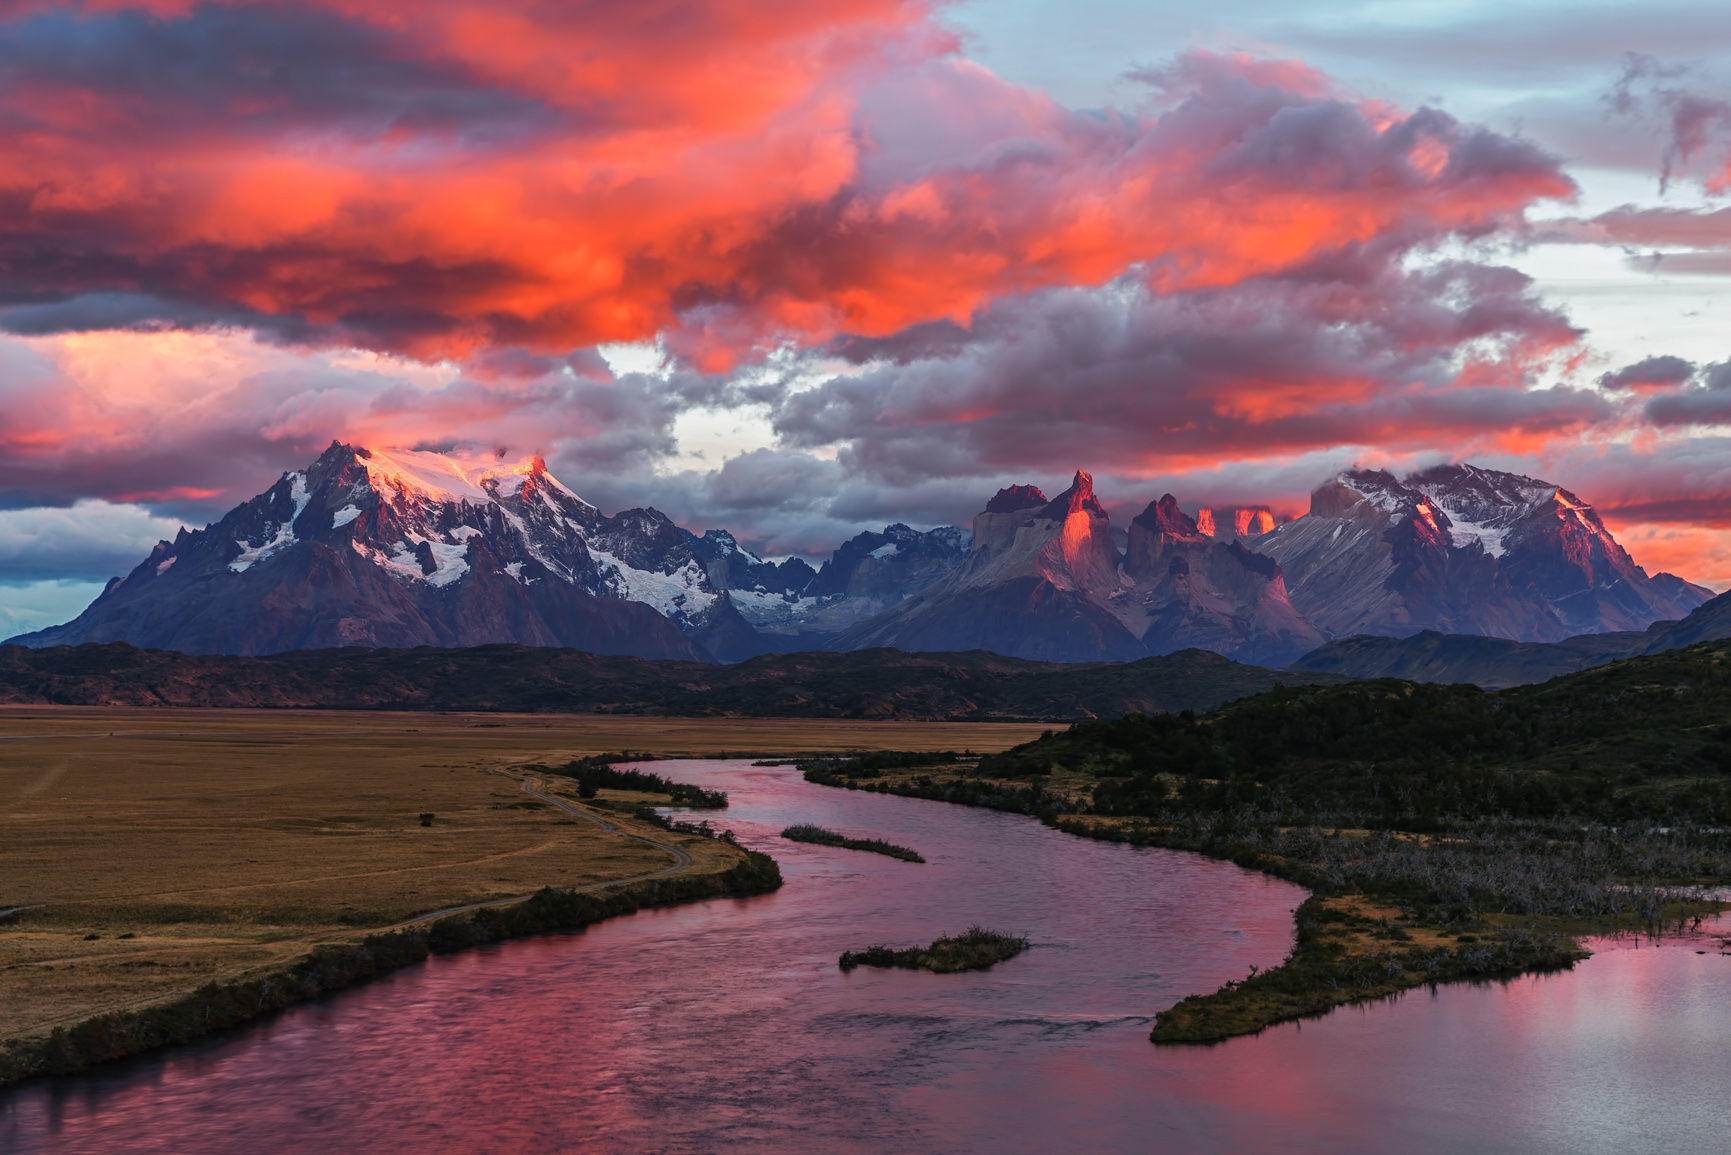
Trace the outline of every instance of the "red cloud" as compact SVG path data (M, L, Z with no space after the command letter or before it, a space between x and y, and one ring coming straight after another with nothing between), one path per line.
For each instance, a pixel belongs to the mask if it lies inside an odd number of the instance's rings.
M0 8L0 298L26 304L32 331L84 327L91 295L131 294L138 322L255 324L297 341L355 343L432 358L504 345L551 351L666 332L674 348L716 368L771 342L885 335L934 319L963 322L999 297L1049 286L1104 282L1135 266L1160 293L1228 286L1366 246L1404 247L1499 227L1538 198L1570 196L1573 187L1546 155L1427 110L1409 116L1344 95L1302 64L1197 56L1158 76L1159 100L1143 113L1077 114L962 61L922 4L890 0L533 3L433 0L410 9L363 0L279 4L91 3L74 24L27 3Z

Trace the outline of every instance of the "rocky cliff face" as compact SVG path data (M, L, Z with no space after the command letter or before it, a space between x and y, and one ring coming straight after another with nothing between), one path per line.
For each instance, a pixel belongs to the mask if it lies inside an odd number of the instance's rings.
M1681 617L1712 594L1670 575L1648 576L1613 539L1590 507L1568 491L1536 479L1463 465L1438 467L1402 480L1384 471L1348 471L1325 483L1313 493L1309 514L1250 540L1247 547L1276 561L1284 571L1292 605L1332 638L1360 634L1403 636L1426 630L1534 641L1555 641L1578 633L1641 629L1656 620Z
M1118 561L1107 513L1094 496L1091 476L1079 470L1069 490L1050 501L1034 486L1016 486L1000 491L974 519L971 549L958 572L836 638L835 648L852 649L886 646L915 651L984 649L1016 657L1063 662L1133 659L1147 655L1139 640L1101 603L1119 588Z
M1078 470L1069 489L1051 502L1032 485L1001 490L975 519L971 552L957 575L837 639L837 647L884 645L913 650L975 648L1058 661L1111 660L1203 647L1246 661L1290 661L1324 640L1287 602L1278 566L1231 543L1204 536L1169 494L1130 524L1125 555L1120 556L1108 513L1095 495L1091 475Z
M1134 586L1114 596L1110 604L1154 655L1196 646L1254 663L1285 664L1325 642L1322 633L1291 605L1280 568L1271 559L1246 551L1233 534L1223 539L1205 534L1200 524L1183 513L1169 493L1147 507L1130 525L1124 572Z

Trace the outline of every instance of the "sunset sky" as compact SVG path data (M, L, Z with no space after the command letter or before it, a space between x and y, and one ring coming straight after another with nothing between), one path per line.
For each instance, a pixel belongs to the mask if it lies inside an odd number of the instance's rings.
M1061 486L1079 465L1120 517L1169 489L1187 506L1256 502L1298 514L1317 481L1354 463L1404 469L1460 458L1549 478L1591 500L1640 563L1724 589L1731 578L1731 7L1720 3L1389 2L1308 6L1253 0L1194 5L1043 0L720 0L209 3L0 1L0 635L65 619L182 523L202 525L339 438L365 444L544 452L554 473L604 510L652 504L693 530L724 526L768 554L825 553L850 533L890 521L963 524L1001 484Z

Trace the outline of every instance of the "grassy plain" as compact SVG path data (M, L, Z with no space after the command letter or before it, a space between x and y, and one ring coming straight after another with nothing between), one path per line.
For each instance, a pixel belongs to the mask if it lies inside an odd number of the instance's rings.
M666 870L672 856L531 797L491 768L627 749L661 757L733 753L764 757L866 749L997 751L1038 735L1038 726L806 720L685 719L64 707L0 707L0 1046L103 1015L158 1004L202 987L279 969L322 944L347 941L434 911L527 895L544 887L581 888ZM743 856L727 843L669 833L604 810L619 828L685 849L694 861L683 873L724 872ZM543 788L578 806L574 784L548 777Z

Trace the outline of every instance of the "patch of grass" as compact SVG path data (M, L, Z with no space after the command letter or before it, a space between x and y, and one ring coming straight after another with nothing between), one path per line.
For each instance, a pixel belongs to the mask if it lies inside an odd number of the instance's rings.
M919 853L911 849L880 840L852 838L822 827L810 824L797 824L782 830L782 837L790 840L875 853L914 863L923 863L927 861Z
M897 950L883 945L876 945L859 952L846 952L840 957L839 966L844 973L861 966L927 970L940 974L985 969L1022 953L1030 944L1026 936L1004 934L975 925L958 935L937 939L928 946Z

